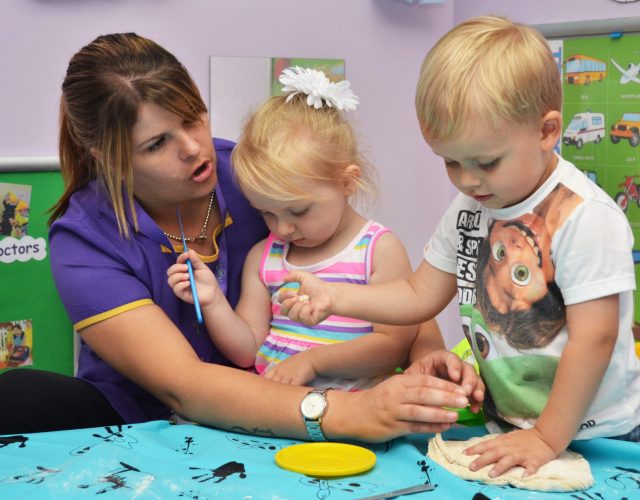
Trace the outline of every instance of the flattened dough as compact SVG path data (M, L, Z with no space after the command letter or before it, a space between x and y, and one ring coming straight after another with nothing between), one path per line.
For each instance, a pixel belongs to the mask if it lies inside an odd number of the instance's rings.
M444 441L439 433L429 440L427 456L446 469L462 479L482 482L487 484L502 485L509 484L518 488L543 491L560 492L583 490L591 487L594 483L589 464L580 454L566 450L556 459L542 466L536 474L523 478L524 468L519 466L514 467L497 477L491 478L488 474L494 464L489 465L477 471L471 471L468 467L477 455L465 455L462 451L475 444L495 437L499 434L489 434L481 437L477 437L464 441Z

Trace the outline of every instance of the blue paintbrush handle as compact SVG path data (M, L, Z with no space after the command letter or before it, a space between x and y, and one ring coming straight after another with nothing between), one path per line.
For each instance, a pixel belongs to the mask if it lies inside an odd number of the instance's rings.
M190 284L195 306L196 314L198 323L202 325L203 324L203 320L197 292L195 280L192 264L188 258L186 262L187 264ZM188 249L181 218L179 209L180 208L176 207L176 214L179 225L183 246L184 252L188 252Z
M196 287L195 279L193 271L193 266L189 259L187 259L187 263L190 283L192 293L194 301L197 319L199 324L203 324L203 320Z

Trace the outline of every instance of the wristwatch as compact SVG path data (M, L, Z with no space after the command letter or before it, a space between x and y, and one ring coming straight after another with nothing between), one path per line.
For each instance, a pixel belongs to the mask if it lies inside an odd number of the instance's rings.
M322 390L318 389L308 392L301 402L300 408L306 427L309 436L312 441L327 441L321 429L322 419L327 410L328 406L326 395L331 388Z

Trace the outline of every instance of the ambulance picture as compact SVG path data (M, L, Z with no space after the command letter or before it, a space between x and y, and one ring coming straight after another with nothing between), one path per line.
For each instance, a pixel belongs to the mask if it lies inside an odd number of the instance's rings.
M563 135L563 145L574 145L579 149L587 142L599 143L605 137L605 130L604 115L601 113L583 112L574 115Z

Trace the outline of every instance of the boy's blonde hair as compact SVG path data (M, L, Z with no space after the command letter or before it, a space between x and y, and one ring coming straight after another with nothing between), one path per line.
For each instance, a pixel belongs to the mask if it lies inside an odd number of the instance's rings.
M423 132L435 140L457 138L464 130L469 118L479 119L496 129L505 121L513 123L533 123L549 111L561 109L562 90L560 77L556 62L544 37L533 28L496 16L485 16L471 19L460 24L444 35L428 53L421 67L415 102L417 113Z
M287 96L275 96L270 98L250 117L232 154L232 162L235 176L241 189L245 192L250 192L279 201L297 201L310 198L305 186L307 182L326 182L337 185L349 177L346 167L353 164L360 167L360 176L350 176L357 188L352 201L362 201L362 195L375 193L375 172L360 152L353 130L339 110L325 106L319 109L307 105L305 94L297 94L286 103Z

